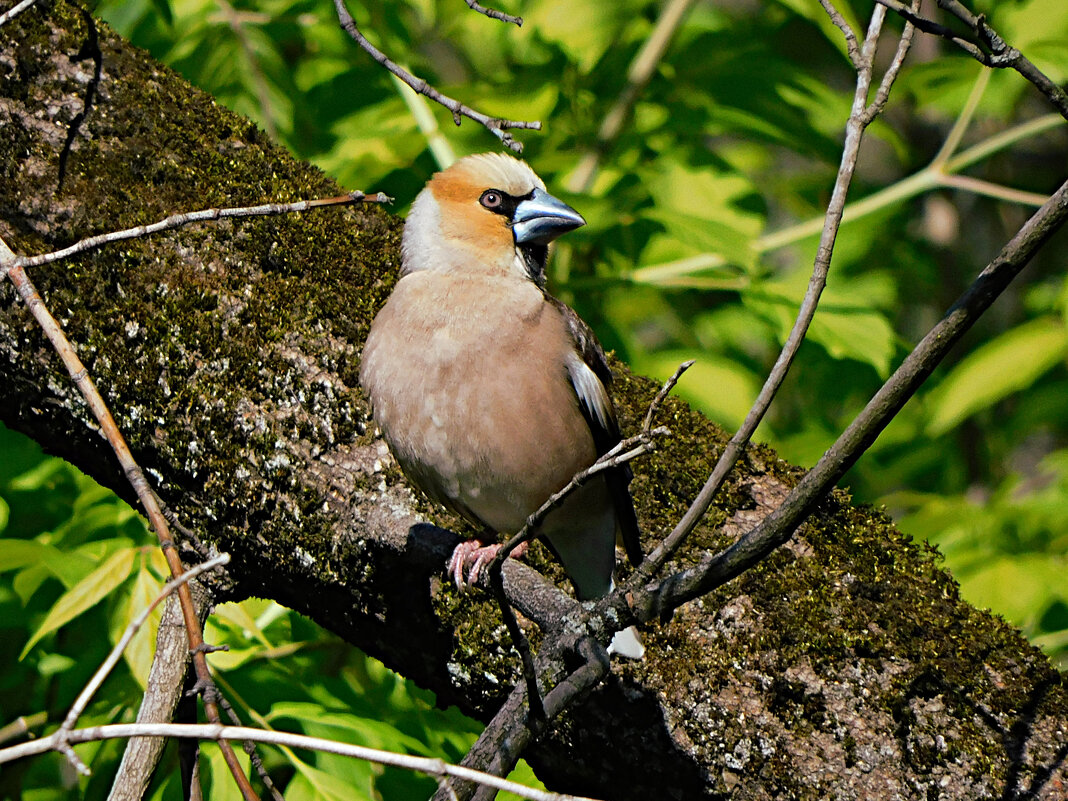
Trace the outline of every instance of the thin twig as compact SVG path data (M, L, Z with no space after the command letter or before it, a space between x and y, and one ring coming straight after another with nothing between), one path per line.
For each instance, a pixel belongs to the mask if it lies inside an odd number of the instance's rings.
M918 15L915 11L898 0L875 0L881 5L892 10L924 32L939 36L954 43L985 66L998 69L1011 68L1033 84L1057 109L1064 119L1068 119L1068 93L1042 72L1016 48L1010 46L987 24L985 15L976 15L956 0L936 0L938 6L956 17L971 29L970 38L955 32L947 27Z
M19 738L35 729L44 725L48 722L48 712L42 711L24 716L20 716L10 723L0 727L0 744L12 739Z
M782 503L760 523L723 552L706 558L697 567L681 572L637 593L630 610L641 620L650 620L714 589L753 566L786 541L815 506L875 440L952 348L1028 263L1035 253L1068 221L1068 185L1067 181L1024 225L973 282L939 322L926 335L813 468L807 473Z
M54 262L103 245L156 233L194 223L226 218L279 215L300 212L323 206L365 202L378 203L391 203L393 199L383 193L369 196L358 190L345 195L329 198L302 201L285 204L266 204L250 207L214 208L173 215L157 222L87 238L61 250L30 257L17 257L12 265L22 267L30 267Z
M551 722L577 698L592 689L609 671L610 663L604 647L586 635L564 632L542 647L536 661L536 670L539 674L558 673L563 669L562 654L578 654L582 663L562 679L545 696L544 705L547 722ZM514 767L519 757L534 740L534 733L527 723L522 709L526 696L523 686L518 686L509 695L464 758L462 764L469 767L476 766L493 775L506 776ZM482 789L465 782L436 793L432 801L482 799L488 794Z
M648 408L641 430L646 433L651 432L654 420L659 408L686 371L695 364L695 360L690 359L681 363L672 375L661 387Z
M256 771L261 781L271 794L275 801L285 801L284 797L271 778L253 741L246 739L243 743L243 749L248 757L252 766ZM240 718L229 702L224 698L220 698L220 706L234 726L241 726Z
M944 175L941 179L941 184L947 187L1010 202L1028 206L1039 207L1048 200L1048 196L1004 186L969 176L953 175Z
M498 10L484 7L475 0L465 0L465 3L473 10L488 17L504 22L514 24L521 27L523 23L522 17L511 15Z
M982 60L982 54L973 43L960 37L958 33L947 27L918 14L916 9L897 0L875 0L879 3L893 11L921 31L945 38L967 49L971 54L973 49L980 54L976 57Z
M845 38L848 56L855 70L860 71L865 67L855 32L843 16L829 0L820 0L820 4L834 25L839 28Z
M225 742L246 740L261 743L331 753L413 771L436 777L454 777L494 787L534 801L595 801L589 798L565 795L532 788L469 768L447 764L443 760L396 753L299 734L217 724L182 724L168 723L146 724L129 723L103 725L72 730L62 740L57 733L0 750L0 764L62 748L64 742L72 744L135 737L156 737L187 738Z
M7 275L63 362L117 458L129 483L137 495L156 534L172 577L176 579L185 572L167 523L149 483L133 456L110 411L59 324L51 314L22 266L15 264L15 255L0 238L0 274ZM218 709L209 691L213 685L203 649L204 641L188 584L181 584L177 591L199 686L206 691L203 698L205 713L212 723L220 723ZM221 742L220 747L225 761L246 801L260 801L228 742Z
M687 360L679 365L671 377L666 380L651 403L644 419L642 429L636 435L623 439L601 456L589 467L575 474L569 483L551 496L533 513L528 517L525 526L505 544L490 565L502 565L510 553L521 544L534 538L548 513L560 506L568 496L601 472L618 467L654 449L655 439L670 435L670 430L664 426L653 427L655 415L664 400L686 371L694 364L696 360Z
M0 14L0 26L12 19L19 14L35 4L36 0L23 0L7 11Z
M197 699L184 696L184 679L190 674L188 640L178 600L173 594L164 605L155 642L155 650L145 690L134 723L170 722L195 723ZM167 743L160 738L137 738L128 742L112 779L107 801L143 801ZM211 591L203 586L192 585L196 614L202 626L209 611ZM179 748L179 761L190 749ZM205 560L193 559L191 565Z
M915 31L915 27L906 20L894 57L884 73L875 97L864 113L865 124L870 124L882 111L888 100L889 94L911 47ZM921 0L913 0L912 8L918 11Z
M542 699L529 641L522 631L505 591L503 581L503 570L492 562L488 572L491 587L513 644L520 656L523 682L526 689L528 716L527 721L535 737L540 737L547 727L548 721Z
M173 579L165 584L155 599L127 627L123 634L101 666L86 684L72 705L57 734L72 731L77 723L78 719L96 692L118 662L129 643L155 608L181 586L207 571L230 563L230 554L223 553L182 573L177 579ZM88 768L83 772L88 776Z
M545 501L540 508L529 516L523 528L503 544L489 564L487 571L489 583L500 606L503 618L521 658L524 680L527 690L529 715L534 727L540 731L547 720L540 693L528 641L518 624L504 590L502 571L504 562L516 548L538 536L540 526L545 517L564 502L567 497L599 473L622 465L654 449L654 438L670 435L670 431L665 427L659 427L623 440L602 456L590 467L577 473L568 484ZM683 367L676 374L681 374Z
M620 441L588 468L577 473L570 482L544 502L541 507L529 516L524 526L500 548L488 567L488 581L502 612L502 616L521 659L524 681L527 692L529 718L536 735L543 730L547 720L537 680L537 674L528 642L520 627L509 602L503 584L503 565L511 553L522 544L535 538L545 517L564 502L567 497L597 474L620 466L652 450L655 446L655 438L669 435L670 431L665 427L652 428L655 415L663 401L682 375L695 361L690 360L681 364L664 384L650 405L639 434Z
M508 132L509 129L520 129L541 130L541 121L516 121L489 117L437 91L426 80L415 77L390 59L363 36L350 13L348 12L343 0L334 0L336 12L341 26L359 46L363 49L376 61L407 84L415 91L428 97L451 111L456 125L460 125L462 117L467 117L484 126L500 140L505 146L517 153L522 152L522 144L514 140Z
M622 440L589 467L579 472L560 490L552 495L534 512L528 518L523 528L503 545L494 560L490 562L490 568L502 564L511 552L520 545L535 538L546 515L561 505L568 496L601 472L618 467L655 449L655 439L670 435L670 430L663 425ZM685 367L693 364L692 359Z
M863 134L873 117L869 116L867 99L872 80L874 52L886 10L878 6L874 9L863 46L857 50L860 63L850 117L846 125L846 134L840 166L827 210L811 277L792 329L756 400L737 433L732 437L700 492L677 525L627 581L628 588L635 589L651 579L679 548L703 517L773 401L802 343L816 311L820 296L826 284L835 240L842 220L848 191L855 167Z

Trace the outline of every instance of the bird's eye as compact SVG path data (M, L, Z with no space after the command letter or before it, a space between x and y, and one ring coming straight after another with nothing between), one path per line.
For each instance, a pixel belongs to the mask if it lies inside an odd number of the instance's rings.
M496 190L491 189L484 192L480 198L480 202L486 209L495 209L501 206L503 200L502 193Z

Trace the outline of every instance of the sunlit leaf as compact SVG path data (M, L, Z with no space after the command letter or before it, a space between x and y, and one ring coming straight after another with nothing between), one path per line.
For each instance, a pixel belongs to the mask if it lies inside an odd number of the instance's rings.
M204 798L214 801L244 801L243 796L227 766L220 749L216 743L204 741L200 747L202 775L205 762L209 770L204 789ZM247 756L240 747L235 747L234 750L244 773L248 776L249 768L249 761Z
M817 313L807 334L808 339L821 344L835 359L852 359L871 364L882 378L889 376L891 359L895 345L895 334L889 322L884 315L876 312L854 312L827 310Z
M9 483L10 489L14 491L29 491L43 488L50 484L53 477L68 470L69 466L57 459L45 459L29 471L12 479Z
M77 617L114 591L128 578L138 549L134 548L125 548L113 554L96 570L59 598L24 647L20 655L20 660L43 638Z
M41 658L37 660L37 669L42 676L53 676L67 671L76 666L77 662L73 659L65 655L52 653L53 654L44 654Z
M380 801L380 797L374 790L373 781L376 771L368 763L357 760L348 760L362 767L358 771L363 774L362 780L354 783L347 782L302 760L294 758L290 760L299 773L287 788L286 801L348 801L364 799L371 801Z
M23 540L5 539L0 545L0 573L7 571L19 569L28 565L37 564L45 552L60 553L54 548L34 540Z
M976 570L959 576L964 597L976 606L995 609L1015 624L1021 626L1031 623L1035 610L1044 608L1046 599L1054 596L1068 601L1068 593L1064 578L1068 569L1068 560L1061 555L1045 555L1007 556L988 561Z
M111 638L112 644L116 644L127 628L158 596L162 588L162 582L148 569L147 562L143 561L136 573L127 598L110 618ZM155 652L156 635L162 615L162 604L154 610L126 647L123 656L133 676L143 688L147 688L149 674Z
M429 754L425 744L405 734L389 723L334 710L325 709L322 705L300 702L283 702L273 704L269 718L272 722L286 717L299 721L302 730L310 735L334 739L375 748L423 754Z
M952 428L968 417L1031 385L1039 377L1064 358L1068 347L1068 332L1062 322L1053 318L1041 318L1021 325L1001 335L970 354L946 376L929 398L930 418L927 429L930 435L936 436Z
M663 351L637 359L637 369L663 381L674 372L682 361L696 357L697 361L685 374L674 392L699 408L712 419L729 428L738 428L759 392L760 385L756 378L742 366L730 360L709 353L695 354L691 351Z

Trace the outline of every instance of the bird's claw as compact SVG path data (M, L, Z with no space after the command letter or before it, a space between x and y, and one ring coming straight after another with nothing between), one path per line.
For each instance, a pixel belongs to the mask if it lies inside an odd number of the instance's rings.
M502 546L497 544L483 546L476 540L468 540L457 545L447 563L447 573L452 579L459 590L463 591L468 589L476 584L484 566L490 563L498 554ZM526 552L527 544L525 542L511 552L510 556L520 557Z

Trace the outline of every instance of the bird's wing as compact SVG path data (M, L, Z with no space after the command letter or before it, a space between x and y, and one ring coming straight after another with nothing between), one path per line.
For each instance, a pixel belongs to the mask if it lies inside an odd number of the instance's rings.
M570 381L578 399L580 408L592 434L597 454L604 455L622 439L608 389L612 381L612 374L603 350L589 326L567 305L547 295L548 299L562 314L576 348L566 365ZM605 477L614 505L624 547L632 564L638 566L643 560L639 528L629 489L632 474L628 464L605 471Z

